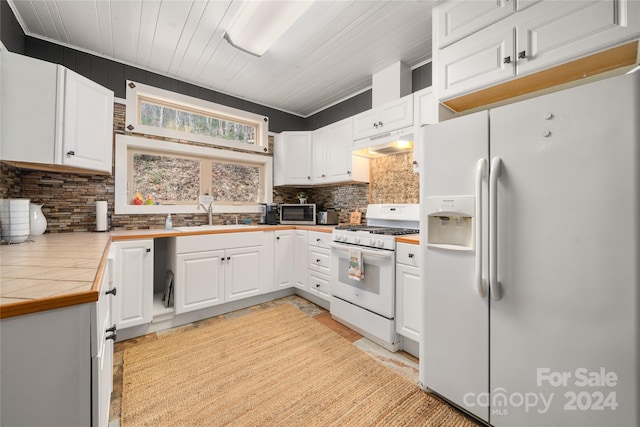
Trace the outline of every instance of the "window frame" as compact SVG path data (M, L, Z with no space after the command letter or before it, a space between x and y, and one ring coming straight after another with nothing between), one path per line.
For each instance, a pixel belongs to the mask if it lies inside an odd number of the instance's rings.
M127 80L126 85L126 100L125 127L127 131L138 134L154 135L166 138L187 140L219 147L231 148L259 153L268 153L268 117L185 95ZM169 106L206 114L210 114L214 117L230 120L234 120L240 123L257 125L256 144L248 144L237 141L228 140L221 138L140 124L140 101L154 101Z
M190 156L212 160L248 163L262 166L263 176L261 176L264 198L263 203L271 203L273 195L273 160L270 156L226 150L148 138L137 135L116 134L115 149L115 199L114 208L115 214L191 214L206 213L195 204L155 205L130 205L127 198L129 177L129 148L136 150L150 151L162 155ZM213 202L213 213L217 214L224 213L260 213L259 205L221 205Z

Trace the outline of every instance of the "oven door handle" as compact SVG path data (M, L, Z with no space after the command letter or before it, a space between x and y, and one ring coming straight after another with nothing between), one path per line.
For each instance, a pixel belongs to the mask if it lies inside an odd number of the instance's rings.
M329 246L333 249L344 251L348 252L350 248L356 247L361 250L363 255L370 256L387 259L394 259L394 251L368 249L356 246L336 244L334 243L330 243Z

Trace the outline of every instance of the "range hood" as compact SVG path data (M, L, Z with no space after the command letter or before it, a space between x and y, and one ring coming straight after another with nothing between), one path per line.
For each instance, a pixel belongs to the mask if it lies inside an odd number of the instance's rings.
M413 126L381 134L367 138L356 141L355 140L353 154L364 157L378 157L388 155L399 154L412 151L413 147L414 131Z
M372 77L372 108L379 107L411 94L412 82L411 78L412 73L409 67L401 62L397 62L376 73ZM409 152L413 149L413 126L408 127L373 135L368 138L361 139L354 141L353 154L365 157L376 157Z

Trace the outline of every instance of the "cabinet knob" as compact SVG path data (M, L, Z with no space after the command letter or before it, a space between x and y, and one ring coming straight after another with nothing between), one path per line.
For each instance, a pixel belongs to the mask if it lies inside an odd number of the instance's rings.
M374 122L373 124L374 128L378 128L378 124Z
M116 331L116 326L114 323L111 327L106 329L105 332L111 333L115 333Z
M511 58L512 57L508 56L504 58L503 61L504 64L507 64L511 63Z
M309 175L307 178L309 181L311 179Z
M347 174L350 175L351 173L351 171L347 171Z
M414 258L414 254L413 253L409 253L408 256L410 258Z
M321 240L322 239L318 238L317 237L316 242L320 242Z
M277 235L276 240L279 240L280 238L280 236L278 236Z
M106 291L105 292L106 295L109 295L110 294L115 296L117 294L117 290L115 287Z
M419 163L415 160L413 160L412 164L415 165L417 165Z
M322 285L319 284L314 285L317 287L315 288L318 288Z
M322 174L322 178L326 177L326 175L324 174Z
M113 340L115 342L116 338L117 340L117 335L114 333L111 334L105 337L105 340Z
M524 50L518 53L518 57L519 59L523 59L526 58L526 50Z
M75 155L75 151L69 151L66 153L68 157L73 156Z
M321 260L320 259L316 259L316 263L320 263Z
M383 127L383 122L379 121L378 123L379 127Z
M228 260L230 260L230 257L225 258Z
M151 251L151 249L150 248L146 248L146 253L150 253Z

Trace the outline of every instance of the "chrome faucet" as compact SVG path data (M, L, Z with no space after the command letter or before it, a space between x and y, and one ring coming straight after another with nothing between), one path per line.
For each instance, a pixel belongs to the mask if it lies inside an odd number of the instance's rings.
M213 225L212 222L213 206L213 202L210 202L207 208L202 204L203 203L199 204L198 209L201 208L207 212L208 214L208 221L209 225Z

